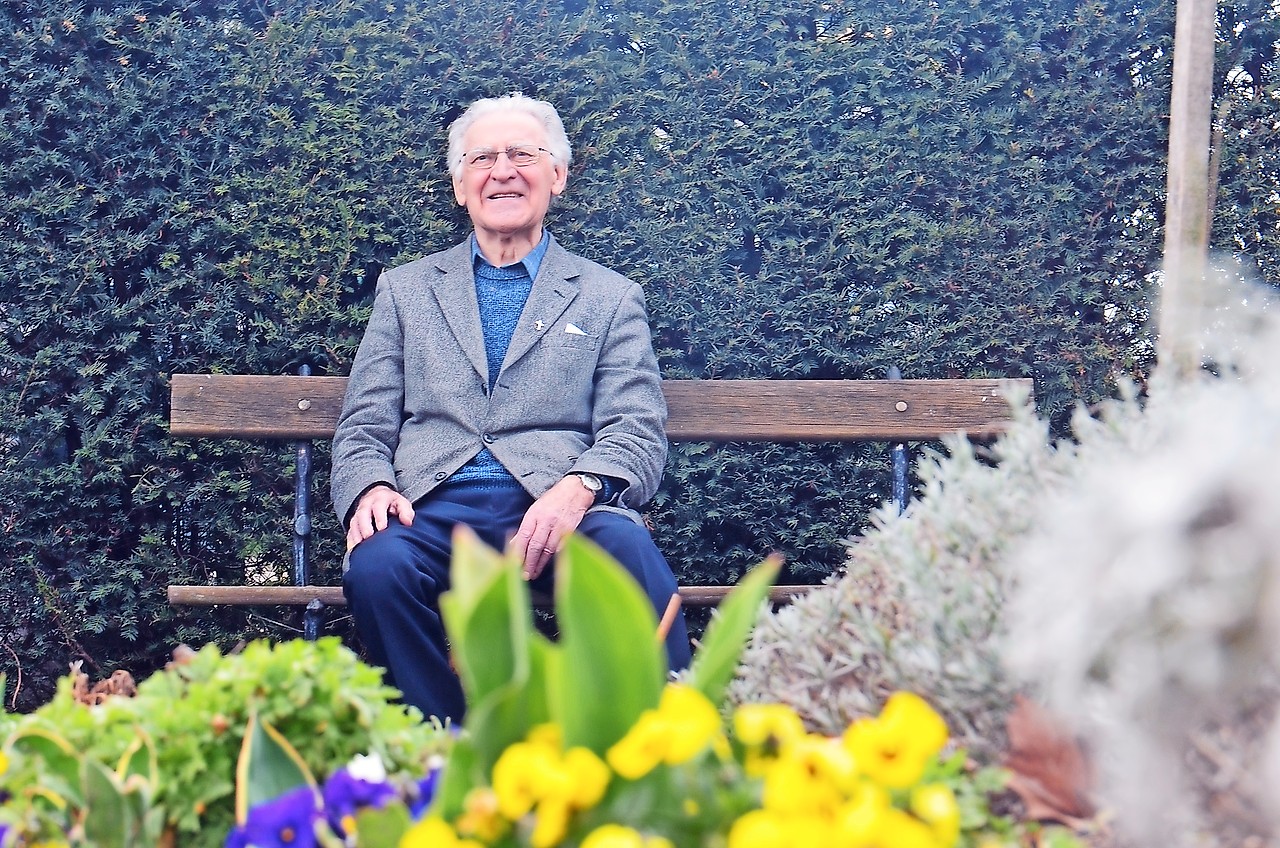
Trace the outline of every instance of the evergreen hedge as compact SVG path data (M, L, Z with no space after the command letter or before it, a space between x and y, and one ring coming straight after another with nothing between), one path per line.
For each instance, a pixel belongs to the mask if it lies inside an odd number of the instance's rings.
M238 610L170 610L163 596L168 582L270 580L288 572L292 452L282 445L172 440L166 432L168 375L175 372L347 373L381 269L457 241L467 232L465 215L454 207L443 156L443 130L470 99L520 90L558 104L576 149L569 187L550 224L564 244L644 284L663 371L670 377L880 378L895 364L909 377L1033 376L1040 411L1060 423L1075 400L1096 401L1119 374L1142 377L1152 354L1146 326L1151 271L1158 266L1172 2L970 0L806 3L575 0L405 1L0 2L0 175L5 201L0 238L0 617L7 706L39 704L71 658L103 674L122 664L141 672L161 662L173 645L288 631ZM840 542L889 491L882 448L688 445L675 451L653 513L660 541L686 582L729 582L774 547L788 555L792 580L818 580L843 560ZM1231 102L1215 243L1247 257L1276 282L1275 13L1263 0L1224 4L1223 52L1249 71L1219 73ZM325 509L316 524L318 578L336 581L342 534Z

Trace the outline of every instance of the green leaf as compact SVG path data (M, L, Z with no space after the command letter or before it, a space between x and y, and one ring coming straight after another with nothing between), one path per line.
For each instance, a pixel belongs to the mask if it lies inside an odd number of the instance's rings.
M113 772L95 760L86 757L81 768L82 785L84 789L84 817L83 824L86 838L89 843L100 848L130 848L134 845L139 823L120 783Z
M487 772L507 745L525 738L531 725L531 715L545 715L545 687L543 679L531 680L530 646L533 630L529 592L515 561L502 558L482 544L471 531L461 526L454 536L455 554L453 569L460 582L441 598L441 606L453 648L453 656L469 702L467 725L472 734L480 767ZM531 713L527 705L535 704Z
M473 739L468 730L453 746L439 781L436 796L431 805L431 810L451 820L462 811L464 798L472 786L488 784L490 773L479 766Z
M39 762L40 788L76 806L81 806L83 802L79 757L66 740L53 732L37 727L23 728L12 738L10 745L13 750Z
M258 717L255 712L249 719L239 757L236 773L236 821L243 825L251 808L305 785L315 787L316 781L295 748L272 726Z
M384 807L376 809L366 808L357 813L356 824L357 844L372 846L391 846L398 845L402 836L412 824L407 808L402 804L389 804Z
M556 564L556 612L561 632L559 644L562 652L557 691L551 700L562 725L566 747L582 745L601 755L624 735L643 711L657 706L667 673L664 650L656 637L657 621L652 605L630 574L587 538L574 535L567 540Z
M765 599L781 567L781 558L775 555L768 558L748 574L722 602L707 629L700 647L691 665L686 682L703 693L714 703L720 703L725 691L735 672L739 658Z

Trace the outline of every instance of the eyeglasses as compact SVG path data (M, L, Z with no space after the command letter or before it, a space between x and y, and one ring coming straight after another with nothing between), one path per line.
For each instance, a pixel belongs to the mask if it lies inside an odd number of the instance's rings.
M497 164L499 156L504 153L513 167L522 168L536 164L540 161L542 153L553 155L550 151L544 148L522 145L512 145L503 150L497 150L482 148L466 152L462 157L462 161L468 168L480 170L490 170Z

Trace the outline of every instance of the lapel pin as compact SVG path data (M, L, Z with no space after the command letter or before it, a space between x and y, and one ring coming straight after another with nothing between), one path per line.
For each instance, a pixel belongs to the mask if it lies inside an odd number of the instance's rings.
M535 323L535 330L540 331L544 330L544 322L541 320L537 320Z

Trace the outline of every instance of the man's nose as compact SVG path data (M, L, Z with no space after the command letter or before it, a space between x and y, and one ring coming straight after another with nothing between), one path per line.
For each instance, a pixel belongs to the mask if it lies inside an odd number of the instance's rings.
M517 171L510 158L505 151L498 153L497 158L492 170L494 176L500 179L505 179L514 175Z

